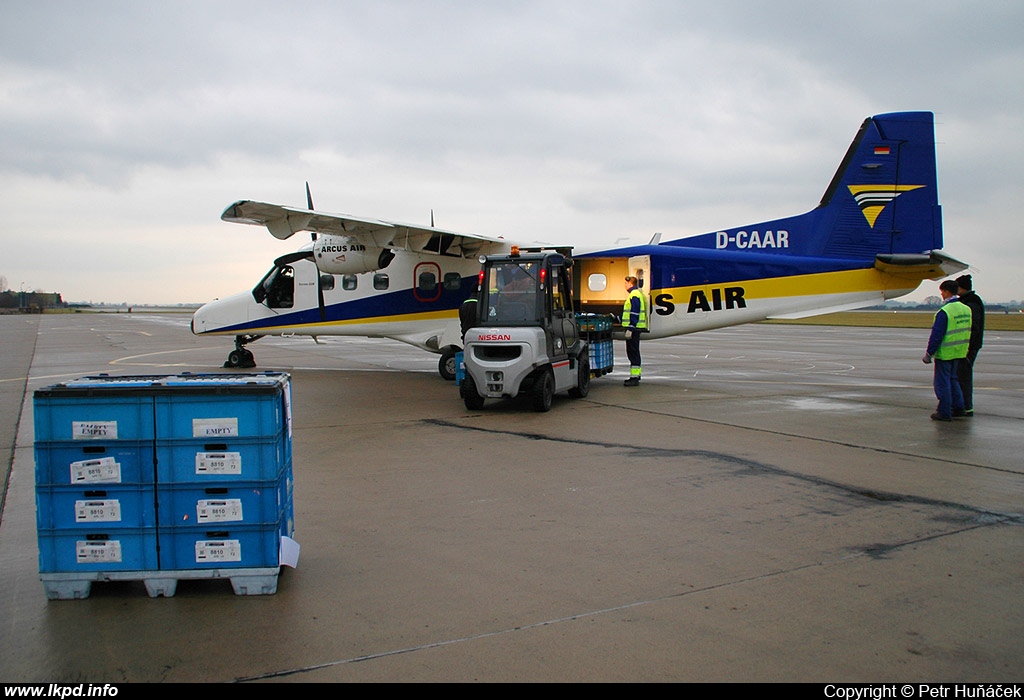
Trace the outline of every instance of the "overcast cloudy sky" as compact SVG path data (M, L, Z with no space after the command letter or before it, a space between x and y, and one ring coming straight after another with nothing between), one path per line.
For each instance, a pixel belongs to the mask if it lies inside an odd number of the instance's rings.
M978 290L989 302L1024 298L1024 198L1024 4L1017 0L846 2L782 0L451 1L184 2L0 0L0 273L11 288L61 292L66 300L150 303L205 301L252 287L276 258L306 240L276 241L263 229L220 222L222 209L239 198L303 205L308 179L317 209L427 224L461 231L587 246L627 238L645 242L657 231L668 239L800 213L815 207L864 116L890 111L927 110L936 112L940 197L944 212L945 251L971 264ZM930 282L910 299L935 293Z

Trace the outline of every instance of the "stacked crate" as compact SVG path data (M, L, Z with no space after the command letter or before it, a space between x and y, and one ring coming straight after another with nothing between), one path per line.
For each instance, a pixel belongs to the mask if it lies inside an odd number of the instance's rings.
M205 374L135 377L87 377L34 392L37 522L41 575L48 598L88 597L93 580L143 580L150 596L174 594L177 581L186 578L230 578L236 594L276 593L282 538L293 537L293 479L291 459L290 378L284 372L240 375Z
M586 313L587 314L577 314L581 337L589 343L589 357L592 376L601 376L609 373L613 370L614 360L614 354L612 336L613 319L610 315Z

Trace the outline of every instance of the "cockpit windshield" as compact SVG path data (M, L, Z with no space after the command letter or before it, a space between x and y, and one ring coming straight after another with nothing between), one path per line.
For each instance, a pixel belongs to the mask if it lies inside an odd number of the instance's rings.
M294 271L292 267L287 265L272 268L256 286L252 291L253 297L257 303L266 303L269 308L291 308L294 303Z

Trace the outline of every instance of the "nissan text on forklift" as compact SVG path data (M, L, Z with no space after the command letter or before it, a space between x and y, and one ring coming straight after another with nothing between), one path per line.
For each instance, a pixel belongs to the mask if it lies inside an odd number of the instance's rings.
M535 411L549 411L555 393L567 391L571 398L584 398L589 392L591 369L587 338L581 332L573 301L571 248L518 250L514 245L509 255L483 256L479 280L476 324L466 331L463 351L464 373L459 382L460 395L468 410L480 410L488 398L505 399L526 395Z

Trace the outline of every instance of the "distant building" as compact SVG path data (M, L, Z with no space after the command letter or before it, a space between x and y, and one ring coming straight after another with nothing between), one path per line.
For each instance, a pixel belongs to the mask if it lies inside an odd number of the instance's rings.
M0 308L6 312L17 311L32 313L40 313L47 309L64 308L65 306L60 293L32 292L18 292L9 290L0 292Z

